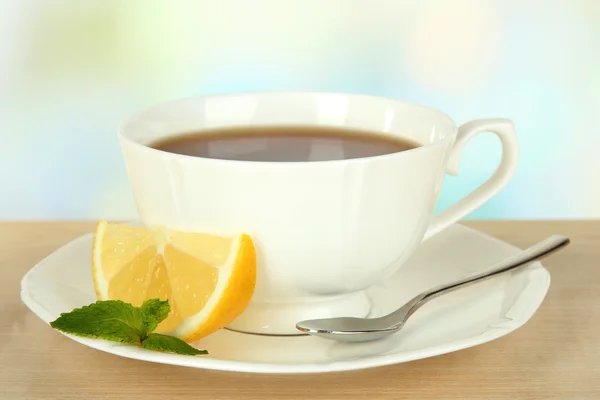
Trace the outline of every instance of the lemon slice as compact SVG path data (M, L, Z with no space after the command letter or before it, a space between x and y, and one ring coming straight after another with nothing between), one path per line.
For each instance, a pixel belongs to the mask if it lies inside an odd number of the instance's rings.
M243 234L231 237L222 237L209 234L174 231L163 229L150 230L143 227L99 221L94 232L92 259L92 271L95 290L99 300L120 300L139 306L147 299L154 298L167 299L171 307L170 315L157 327L156 332L173 335L189 342L210 334L224 327L244 311L253 295L256 281L256 259L254 246L250 236Z

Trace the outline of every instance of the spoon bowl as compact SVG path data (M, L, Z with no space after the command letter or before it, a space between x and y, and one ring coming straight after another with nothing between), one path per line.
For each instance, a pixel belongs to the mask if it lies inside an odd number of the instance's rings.
M305 333L326 338L331 338L331 335L344 336L338 340L352 342L362 342L375 340L386 337L400 330L401 325L393 326L387 326L384 322L380 322L379 319L371 319L348 317L341 318L321 319L303 321L297 325L297 329Z

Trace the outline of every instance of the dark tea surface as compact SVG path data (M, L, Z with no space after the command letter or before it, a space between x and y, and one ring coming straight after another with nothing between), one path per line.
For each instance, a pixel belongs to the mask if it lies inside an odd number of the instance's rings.
M339 160L382 155L410 150L421 145L409 140L376 132L333 127L297 126L245 126L243 127L229 127L182 134L150 144L152 148L178 154L216 159L273 162L297 162Z

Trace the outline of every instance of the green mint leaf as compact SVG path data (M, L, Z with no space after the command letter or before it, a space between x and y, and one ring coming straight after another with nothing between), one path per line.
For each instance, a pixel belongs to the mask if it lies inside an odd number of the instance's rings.
M151 333L142 341L141 346L147 349L171 352L178 354L189 355L209 354L206 350L200 350L191 346L182 340L175 337L156 333Z
M140 308L146 333L150 333L155 330L160 323L165 319L166 319L170 311L170 306L167 299L163 301L156 298L154 299L150 299L144 302Z
M130 343L139 343L146 335L146 330L140 309L122 301L116 300L109 300L105 301L99 301L81 308L75 309L68 313L62 313L60 317L50 323L52 327L63 332L85 337L98 338L119 342Z
M126 343L139 344L144 348L152 350L172 352L177 354L192 355L209 354L206 350L196 349L180 339L175 337L151 332L167 317L170 311L170 307L167 300L151 299L144 302L140 308L119 300L98 301L82 308L75 309L68 313L62 313L60 317L50 323L52 327L58 330L75 335Z

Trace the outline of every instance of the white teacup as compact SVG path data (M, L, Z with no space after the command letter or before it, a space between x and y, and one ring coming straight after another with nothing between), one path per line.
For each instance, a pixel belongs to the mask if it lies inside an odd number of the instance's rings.
M397 271L423 240L454 223L484 203L502 189L514 173L517 165L518 147L512 122L503 118L472 121L459 127L446 115L433 109L396 100L355 94L308 92L255 92L183 99L153 106L129 118L121 128L119 136L140 218L148 227L163 226L171 229L225 234L248 233L256 245L258 270L256 291L249 307L229 327L241 331L272 334L297 334L295 323L305 319L336 316L365 316L371 306L363 291ZM343 160L308 162L263 162L233 161L185 156L152 149L147 144L184 132L227 126L282 125L346 126L407 138L423 145L415 149L381 156ZM503 151L501 164L490 179L470 194L437 215L433 214L445 173L457 174L462 146L474 135L484 131L494 132L501 139Z

